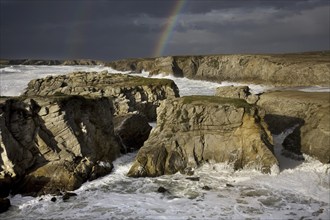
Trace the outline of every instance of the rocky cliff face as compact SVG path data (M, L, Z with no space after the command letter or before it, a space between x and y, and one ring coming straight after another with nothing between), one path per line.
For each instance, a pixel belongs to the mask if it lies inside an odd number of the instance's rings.
M227 162L233 164L236 169L247 168L245 167L255 168L267 173L271 172L272 167L276 167L278 163L272 152L272 140L262 120L258 115L258 109L254 106L247 103L243 100L217 97L198 96L182 97L182 98L163 101L161 105L158 109L157 126L151 133L150 137L139 151L134 163L129 171L128 175L133 177L150 176L157 176L165 174L172 174L179 171L184 172L205 162Z
M150 71L150 74L172 74L176 76L184 76L193 79L198 79L216 81L228 81L265 84L279 86L299 86L322 85L328 86L330 82L327 75L330 71L330 51L323 52L308 53L292 54L270 55L222 55L200 56L184 56L162 57L151 59L132 59L113 62L106 64L118 70L130 70L138 72L142 70Z
M114 101L115 115L122 115L131 112L137 111L146 116L149 120L154 121L156 118L156 109L159 105L159 101L167 98L178 97L179 93L178 88L172 80L164 79L154 79L118 74L110 74L105 71L101 73L91 72L78 72L54 77L50 76L43 79L32 80L29 84L24 95L28 96L32 96L75 95L79 95L93 97L111 97Z
M264 108L267 114L266 114L265 119L272 133L278 134L286 129L297 125L293 133L284 140L283 146L288 150L298 154L304 153L312 156L324 163L330 163L330 113L330 93L311 93L295 91L275 91L262 94L257 104Z
M114 134L112 118L113 109L111 100L105 98L91 99L75 96L60 97L38 97L26 99L12 99L2 100L0 107L0 149L1 153L0 162L0 179L10 178L15 193L30 193L34 194L55 193L62 191L77 189L84 181L94 179L110 172L112 168L112 161L120 155L120 146Z

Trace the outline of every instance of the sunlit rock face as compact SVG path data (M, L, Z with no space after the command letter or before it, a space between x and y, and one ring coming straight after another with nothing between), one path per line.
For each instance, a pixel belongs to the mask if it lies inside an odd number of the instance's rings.
M113 109L111 100L105 98L91 99L75 96L55 96L51 97L36 97L32 99L19 98L3 100L0 105L0 125L1 131L0 138L1 154L0 163L1 167L0 179L11 178L15 181L14 193L32 194L57 193L61 191L77 189L84 181L94 179L110 172L112 168L112 163L120 154L120 146L114 133L113 122Z
M267 173L271 172L272 167L279 165L272 152L273 150L272 139L263 121L259 116L257 107L249 104L245 100L218 97L204 96L189 96L180 98L163 101L161 105L158 109L157 126L151 133L150 137L139 151L134 163L129 171L128 175L133 177L150 176L157 176L167 174L172 174L178 172L185 172L206 162L227 162L234 165L234 169L251 168L255 168Z
M327 50L323 52L299 53L266 55L216 55L194 56L175 56L141 59L131 59L116 61L106 64L117 70L130 70L136 72L141 72L142 70L149 71L151 75L160 74L179 76L183 76L192 79L200 79L220 82L225 81L240 82L278 86L304 86L321 85L328 86L330 82L328 75L330 71L329 59L330 54Z
M36 95L41 96L64 95L78 95L87 96L92 98L99 97L108 97L113 99L114 109L114 115L121 115L136 111L146 116L150 121L154 121L156 118L156 109L159 105L160 100L168 98L179 97L179 92L177 86L172 80L166 79L153 79L141 77L119 74L110 74L106 71L100 73L92 72L78 72L54 77L50 76L42 79L33 80L29 83L24 95L30 96Z
M278 134L288 128L295 126L295 130L283 141L283 147L288 150L297 154L301 154L303 153L314 157L324 163L330 163L330 111L330 93L312 93L296 91L276 91L264 93L260 96L260 100L256 103L265 109L266 114L265 119L272 133Z

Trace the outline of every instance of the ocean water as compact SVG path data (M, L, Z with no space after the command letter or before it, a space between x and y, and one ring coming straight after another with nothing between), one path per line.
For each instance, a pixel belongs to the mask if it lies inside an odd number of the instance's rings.
M51 202L52 195L47 195L35 198L31 197L10 196L12 206L8 212L0 214L0 219L330 219L330 165L325 165L304 154L304 161L287 158L282 155L282 141L293 129L289 129L274 137L275 151L280 163L280 169L271 174L263 174L254 170L246 170L234 171L231 165L223 163L207 163L196 169L194 175L200 181L194 181L179 173L155 178L128 178L126 175L136 154L132 153L124 155L114 162L114 171L105 177L86 183L80 188L74 191L77 195L64 202L60 196L56 197L56 202ZM0 69L1 96L11 96L20 94L26 86L29 80L46 76L64 74L75 71L98 71L107 70L112 73L117 71L107 67L98 66L14 66ZM189 80L185 78L177 78L166 76L176 82L180 90L180 95L190 95L194 94L213 95L217 86L233 84L229 82L217 83ZM253 93L259 93L273 88L260 85L251 85ZM329 91L330 88L312 87L296 89L308 91ZM158 187L164 187L167 191L163 193L158 192ZM145 71L142 76L148 76Z

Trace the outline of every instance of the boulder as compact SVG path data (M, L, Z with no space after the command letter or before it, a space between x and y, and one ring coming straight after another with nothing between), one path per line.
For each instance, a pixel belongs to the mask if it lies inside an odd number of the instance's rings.
M184 173L206 162L226 162L232 164L235 169L250 168L254 168L266 173L270 173L272 169L278 167L278 163L272 152L273 150L272 139L262 119L258 115L258 108L241 99L235 99L212 96L191 96L167 100L163 101L157 111L157 126L152 131L149 138L140 149L134 162L128 173L130 177L156 176L175 173L179 171Z
M48 193L57 193L61 191L74 190L87 180L91 180L111 172L113 162L120 154L120 146L114 133L113 121L113 106L111 100L107 98L98 98L92 99L80 96L50 96L48 97L24 97L0 100L0 149L1 153L0 160L0 180L9 177L13 183L12 187L13 193L36 195Z
M258 101L259 97L258 95L253 94L250 92L250 88L247 86L225 86L221 87L218 87L216 90L216 94L214 95L218 96L230 98L234 98L243 99L247 101L247 102L251 104L255 104Z
M142 115L138 114L125 114L127 115L123 115L114 117L114 130L116 135L118 136L123 147L122 151L125 153L126 152L131 152L140 148L143 144L148 138L151 130L152 128L148 123L148 121L146 117Z
M295 126L294 131L283 141L283 147L288 150L297 154L301 154L303 153L314 157L324 163L330 163L330 99L330 93L324 92L317 93L297 91L275 91L262 94L257 104L265 110L266 114L265 118L270 130L274 134L279 134L287 129Z
M43 79L36 79L31 81L28 85L24 94L26 96L33 96L74 95L78 95L87 96L93 98L108 97L113 98L114 108L115 110L114 115L122 115L131 112L138 112L146 116L151 121L155 121L156 117L156 109L159 105L160 100L179 96L179 92L177 86L172 80L166 79L155 79L119 74L110 74L106 71L100 73L94 72L77 72L66 75L55 76L49 76Z

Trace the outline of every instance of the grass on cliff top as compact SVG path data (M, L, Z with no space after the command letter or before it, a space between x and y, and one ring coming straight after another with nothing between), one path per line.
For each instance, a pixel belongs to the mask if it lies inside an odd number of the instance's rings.
M232 105L236 107L242 107L246 109L248 109L252 107L253 105L250 104L245 101L246 100L234 98L230 98L215 96L202 96L196 95L198 96L185 96L180 99L182 99L184 104L213 104L226 105L224 104Z

